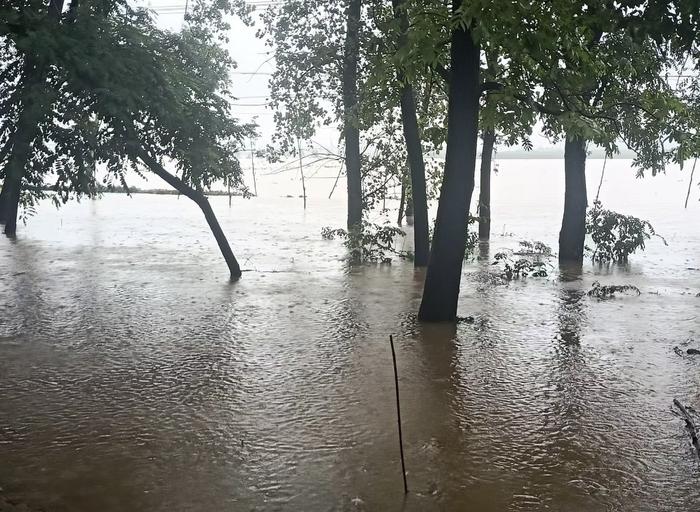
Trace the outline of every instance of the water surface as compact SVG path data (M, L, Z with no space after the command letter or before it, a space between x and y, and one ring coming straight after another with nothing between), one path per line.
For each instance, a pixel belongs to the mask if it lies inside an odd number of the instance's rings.
M672 398L700 407L700 360L674 354L673 346L700 348L700 209L696 201L683 210L686 173L636 181L626 161L610 161L601 197L607 206L651 220L670 245L654 240L626 266L597 267L587 264L580 273L493 286L483 273L493 270L490 255L527 237L555 245L561 215L563 179L559 161L503 161L493 181L494 239L465 269L458 313L475 318L454 328L416 323L424 274L399 260L388 266L349 268L341 244L321 240L320 227L344 224L342 193L328 201L332 180L310 180L309 209L303 213L301 199L283 197L296 182L288 175L259 176L260 198L211 199L246 274L238 283L228 283L226 269L200 213L188 200L172 196L112 195L57 210L43 204L16 241L0 240L0 485L7 496L45 511L380 510L437 510L686 511L700 508L700 468L682 421L672 413ZM388 336L393 333L397 341L410 495L403 499L397 441L393 381ZM585 295L594 282L638 285L643 295L600 302ZM589 189L594 196L602 161L589 162Z

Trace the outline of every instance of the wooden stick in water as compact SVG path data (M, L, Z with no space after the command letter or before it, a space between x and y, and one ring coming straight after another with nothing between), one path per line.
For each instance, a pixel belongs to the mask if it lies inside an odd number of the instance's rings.
M700 458L700 441L698 440L697 429L694 422L692 417L689 412L683 404L678 400L674 398L673 402L675 406L679 409L689 431L691 436L691 441L697 452Z
M696 165L697 163L697 157L694 161L691 173L687 194L685 201L685 209L687 209L688 202L692 187L694 174Z
M400 450L401 462L404 490L404 494L408 494L408 489L407 484L404 453L403 447L402 430L401 419L399 390L398 375L396 359L394 344L392 335L390 335L390 341L392 356L395 381L396 402L397 414L398 430Z

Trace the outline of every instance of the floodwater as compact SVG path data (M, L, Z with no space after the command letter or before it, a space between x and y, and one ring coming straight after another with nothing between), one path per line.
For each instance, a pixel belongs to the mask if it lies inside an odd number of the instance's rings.
M306 214L296 194L300 184L289 175L258 176L259 198L211 199L245 272L239 283L228 283L227 271L198 209L183 197L109 195L56 210L46 203L14 242L0 239L0 487L7 498L47 512L315 510L634 511L700 511L700 467L682 420L672 412L672 399L700 408L700 356L678 356L673 349L700 348L700 191L695 186L688 210L682 209L688 172L636 181L627 161L610 161L600 197L608 207L649 219L670 246L655 239L625 267L584 267L583 272L494 286L485 277L492 254L523 239L540 239L555 247L563 197L561 161L505 160L493 180L494 239L464 270L459 314L475 318L454 328L416 323L423 275L406 262L349 269L340 242L321 240L320 227L344 225L343 194L326 199L333 180L309 179L310 200ZM403 498L397 435L389 334L394 334L397 346L409 495ZM585 295L594 282L637 285L643 293L601 302ZM590 198L595 195L602 160L588 165Z

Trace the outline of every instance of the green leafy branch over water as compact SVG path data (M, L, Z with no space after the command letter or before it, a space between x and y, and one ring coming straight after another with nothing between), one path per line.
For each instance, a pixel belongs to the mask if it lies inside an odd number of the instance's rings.
M394 242L396 238L405 236L405 232L399 228L388 225L381 225L363 221L362 227L346 230L341 228L335 229L328 227L323 227L321 231L322 238L326 240L343 239L343 243L350 253L352 263L382 263L387 264L392 261L391 254L407 259L411 259L411 253L395 249Z
M605 209L600 201L595 201L593 207L587 213L586 232L591 235L592 240L595 245L594 249L587 248L591 253L592 260L600 263L619 262L623 263L627 261L629 256L639 250L645 250L645 242L653 236L659 236L667 246L665 239L656 233L653 227L648 221L632 216L623 215L613 211Z
M507 282L518 279L528 277L548 277L551 266L547 260L552 257L552 249L541 241L520 241L520 250L513 252L499 252L494 255L494 261L492 265L500 267L500 278ZM518 256L517 260L514 256Z
M413 251L397 249L395 243L397 239L405 237L406 233L401 229L387 224L382 225L366 221L362 222L362 227L348 230L341 228L334 229L328 226L321 228L321 235L324 240L342 239L345 247L349 250L351 261L356 264L367 263L376 263L389 264L392 260L391 255L407 260L413 260L414 255ZM474 231L469 231L469 226L477 222L479 218L470 216L468 221L465 250L465 260L470 259L479 243L478 234ZM431 229L430 234L431 241L433 233Z

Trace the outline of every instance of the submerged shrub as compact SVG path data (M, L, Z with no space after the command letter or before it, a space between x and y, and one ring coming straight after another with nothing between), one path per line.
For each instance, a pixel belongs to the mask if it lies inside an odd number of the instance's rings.
M639 249L644 250L646 241L653 236L658 236L649 222L636 217L623 215L603 208L600 201L596 201L587 214L586 231L590 235L595 246L591 254L592 260L603 263L614 262L626 262L629 256Z
M393 254L403 258L411 258L410 253L394 249L394 242L397 237L405 236L405 232L398 228L388 225L381 225L363 221L361 228L352 229L348 231L342 228L334 229L327 227L322 228L321 235L324 240L342 239L345 246L350 252L352 263L390 263L392 259L388 254Z
M477 223L480 217L475 217L470 215L468 216L467 225L466 241L465 250L465 259L469 259L475 250L478 246L479 242L479 236L477 230L471 229L470 230L470 226Z
M464 259L467 260L471 259L475 250L479 244L479 236L476 230L469 228L478 222L479 218L471 215L468 215L467 221L465 251ZM429 229L429 240L432 242L434 234L434 225L436 221L435 219Z
M636 294L637 296L641 295L641 291L635 285L601 285L597 280L592 284L592 289L587 294L590 296L600 299L604 299L613 298L616 293L623 293L627 294L632 293Z
M526 256L531 256L550 257L552 254L552 249L541 241L532 241L524 240L519 242L520 250L519 250L513 254L517 255Z
M548 277L548 264L538 257L532 258L520 258L516 259L512 258L511 254L506 252L501 252L494 255L495 261L491 264L500 266L500 277L506 281L510 281L526 277Z

